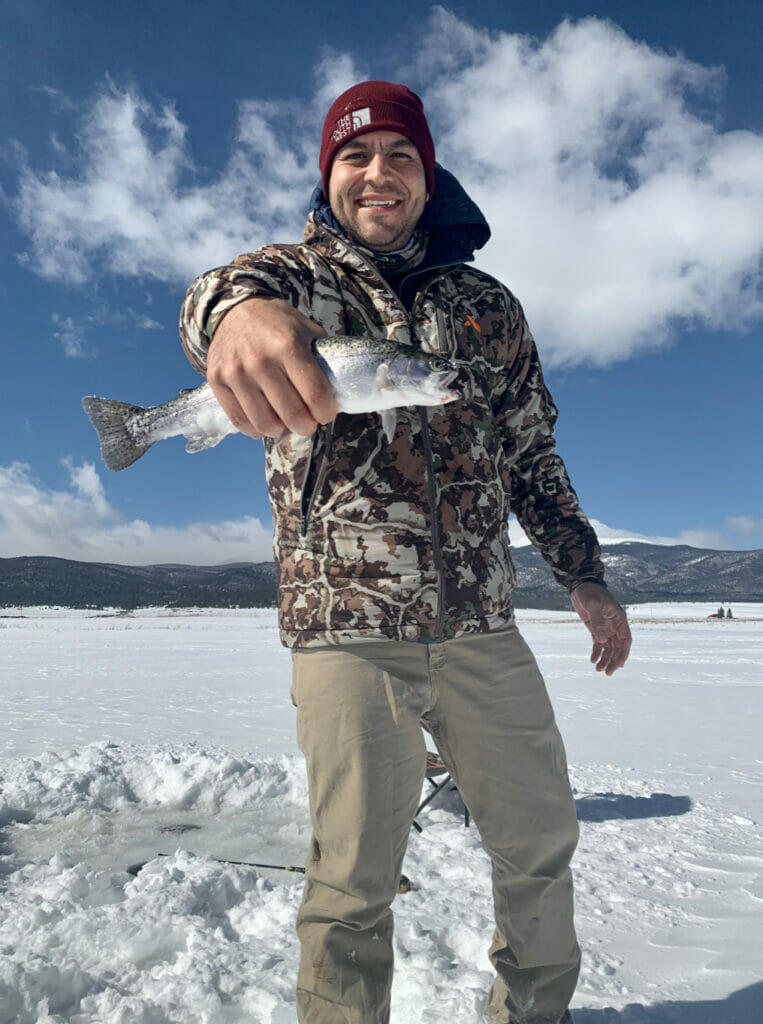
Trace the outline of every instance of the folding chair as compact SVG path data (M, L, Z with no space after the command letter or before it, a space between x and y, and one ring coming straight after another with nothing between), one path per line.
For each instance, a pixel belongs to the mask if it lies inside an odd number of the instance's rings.
M425 776L434 789L421 803L417 809L413 822L413 826L420 834L423 828L416 820L419 814L452 780L443 761L437 753L427 752L427 759ZM470 817L468 809L464 804L464 826L469 827ZM445 774L445 779L439 783L434 781L438 776ZM458 788L453 784L452 789Z

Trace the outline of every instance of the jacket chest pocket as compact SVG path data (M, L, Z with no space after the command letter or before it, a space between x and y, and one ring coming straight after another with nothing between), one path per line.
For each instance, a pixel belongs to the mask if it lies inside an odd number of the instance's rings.
M455 355L457 346L455 337L452 327L452 318L446 308L440 303L435 301L430 297L420 302L416 309L411 325L416 341L425 351L445 356L451 358Z

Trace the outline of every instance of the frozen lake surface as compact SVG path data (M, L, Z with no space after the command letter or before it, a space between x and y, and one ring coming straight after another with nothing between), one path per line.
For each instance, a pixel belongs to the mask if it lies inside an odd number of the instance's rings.
M302 887L299 874L221 864L215 858L301 865L309 839L305 780L289 697L290 658L278 642L274 611L144 610L128 614L6 608L0 622L0 1024L293 1024L297 945L292 926ZM635 647L626 668L609 679L592 671L587 633L572 613L520 611L517 617L546 677L567 747L583 835L576 859L577 917L585 963L574 1005L576 1024L758 1024L763 1018L763 800L761 796L763 685L763 605L738 605L731 621L708 620L705 605L650 605L631 608ZM458 794L450 791L421 814L422 834L412 834L404 869L415 887L396 901L394 1024L477 1023L490 976L486 952L491 930L489 868L474 827L465 830ZM124 868L145 859L150 862L135 879Z

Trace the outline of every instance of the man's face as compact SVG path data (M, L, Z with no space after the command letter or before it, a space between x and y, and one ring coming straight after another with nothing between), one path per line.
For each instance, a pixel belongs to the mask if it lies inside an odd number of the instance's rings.
M345 144L335 155L329 178L329 200L333 213L348 233L363 244L377 251L393 251L403 247L411 236L427 202L425 171L417 147L402 135L389 131L377 131L362 135Z

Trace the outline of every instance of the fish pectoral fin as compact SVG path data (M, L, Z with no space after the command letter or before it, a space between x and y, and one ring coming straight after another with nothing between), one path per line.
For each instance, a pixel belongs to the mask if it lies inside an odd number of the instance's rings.
M384 390L394 386L389 374L389 363L380 363L376 370L375 381L376 385L379 390Z
M382 426L388 444L393 440L397 424L397 408L380 410ZM377 389L380 393L394 386L389 374L389 363L380 363L376 370L375 381Z
M215 446L219 444L227 434L215 434L211 435L205 434L199 434L188 437L185 449L187 453L195 453Z
M391 443L395 434L397 423L397 409L386 409L380 413L383 431L385 435L387 442Z

